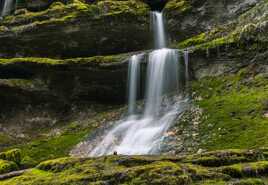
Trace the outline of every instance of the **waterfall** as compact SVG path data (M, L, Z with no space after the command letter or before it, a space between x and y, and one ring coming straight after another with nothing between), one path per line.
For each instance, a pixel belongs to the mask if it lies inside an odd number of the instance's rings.
M145 116L151 117L157 116L160 112L163 95L168 91L170 86L176 88L173 90L178 90L178 53L176 50L174 50L163 48L164 49L155 50L149 54L149 60L147 74L146 93Z
M184 52L184 56L185 66L185 78L187 82L189 79L189 52L187 48Z
M3 9L2 7L1 15L2 17L6 16L10 14L13 8L13 0L4 0Z
M130 60L129 64L128 75L128 111L129 115L131 115L135 114L136 108L137 95L139 87L140 73L140 62L142 58L143 54L139 54L141 55L133 55Z
M133 55L129 61L129 70L128 79L129 83L128 112L128 116L118 121L112 129L104 136L102 140L89 154L89 156L96 156L109 155L116 151L118 154L131 155L154 154L161 151L161 143L165 134L179 114L184 110L182 105L186 101L179 96L179 85L180 81L179 74L179 51L165 48L166 43L163 19L162 13L156 12L152 12L152 20L155 38L155 47L158 49L148 53L148 61L146 74L146 82L144 106L142 113L136 115L136 105L140 76L140 63L142 58L141 55ZM183 55L187 61L187 67L188 65L188 52Z
M164 134L173 122L176 117L181 110L176 97L165 96L171 87L178 92L178 79L173 80L173 76L178 77L178 56L176 50L173 50L164 48L151 52L149 55L149 60L147 72L145 106L143 114L138 116L131 115L125 119L119 121L117 125L109 132L93 151L91 151L90 156L98 156L112 154L115 150L120 154L131 155L152 154L157 152L159 148ZM133 61L137 62L137 58L135 57L130 60L133 66ZM135 72L131 71L130 76ZM131 69L136 71L136 68Z
M151 12L151 21L152 25L151 26L153 30L155 46L156 49L165 48L166 46L166 38L164 26L163 15L161 12L160 12L155 11Z

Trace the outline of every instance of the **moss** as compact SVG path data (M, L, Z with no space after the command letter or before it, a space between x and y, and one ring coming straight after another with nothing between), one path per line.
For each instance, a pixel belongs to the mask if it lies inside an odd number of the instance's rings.
M229 183L222 180L205 180L203 181L196 184L198 185L229 185Z
M244 157L235 157L237 156L229 157L218 157L211 156L207 157L201 157L192 161L194 164L198 164L204 166L216 167L219 166L230 164L241 162L249 161L251 159L248 159Z
M14 58L10 59L0 59L0 64L5 64L22 63L32 63L49 64L53 65L57 64L61 64L62 62L62 60L53 59L45 58Z
M20 166L23 168L30 168L34 166L36 164L38 164L38 161L37 161L31 157L29 156L23 156L22 160L21 161Z
M230 178L229 176L221 173L219 173L215 170L211 170L205 167L197 165L189 164L189 163L183 167L190 175L194 182L195 181L199 181L205 179L214 179L229 180Z
M245 177L249 176L251 177L258 176L264 174L266 174L268 171L268 162L266 161L257 161L259 162L247 163L237 164L229 166L224 167L220 170L224 173L229 175L233 177Z
M111 156L109 157L104 157L93 159L86 159L64 158L43 162L35 169L27 172L21 176L3 182L3 184L10 184L8 185L17 184L52 184L56 185L61 184L101 184L105 183L118 184L163 184L172 185L189 184L190 180L189 176L182 173L180 166L174 163L166 161L153 162L149 164L141 166L123 167L115 162L120 160L120 156Z
M0 59L0 65L6 64L23 63L30 63L45 64L52 65L71 64L93 64L112 63L116 63L121 62L129 57L129 54L119 54L121 55L102 56L97 56L85 58L75 58L62 60L62 59L41 58L18 58L4 59Z
M246 71L227 76L207 77L197 82L192 82L192 89L195 94L194 96L196 105L197 105L204 110L203 115L200 126L200 139L202 142L200 147L205 148L210 150L221 149L235 148L239 149L264 147L268 145L268 140L267 136L268 128L268 120L262 117L265 109L263 103L267 98L268 94L267 85L268 83L266 78L260 76L256 76L251 68L247 68Z
M172 0L168 1L168 2L165 7L165 10L173 10L173 11L175 10L181 13L184 13L190 10L191 9L191 5L189 1L190 0Z
M221 167L216 169L214 168L203 167L187 163L179 162L178 158L170 158L162 156L103 156L105 157L91 158L77 158L67 157L41 162L36 168L29 170L20 176L9 179L1 182L1 185L11 185L15 184L28 185L28 184L35 185L39 184L46 185L62 185L66 184L70 185L91 184L98 185L102 184L143 185L160 185L165 184L169 185L206 184L233 184L239 182L249 184L250 182L258 184L259 179L242 179L236 180L232 179L227 175L219 173L227 168L234 168L235 165ZM248 163L236 164L238 165L251 166L253 170L260 172L260 169L265 169L268 161L260 161L253 163ZM120 162L123 161L132 161L132 157L136 162L129 165ZM264 173L260 173L259 175L264 175ZM240 169L245 169L244 167Z
M18 170L18 168L17 164L12 161L8 161L0 159L0 174L6 173L16 170Z
M141 3L138 1L119 1L105 0L97 3L98 8L100 9L100 13L106 15L110 15L124 13L131 12L131 13L140 15L143 14L148 11L148 6L146 6L146 4Z
M198 45L204 43L206 40L206 35L207 34L204 33L200 34L184 41L178 44L178 48L187 48L189 47Z
M5 152L0 153L0 159L11 161L12 161L18 164L21 162L21 150L19 149L11 149L13 150L9 150Z
M190 155L186 157L183 161L192 163L207 167L217 167L225 165L229 165L238 163L249 162L258 161L259 159L264 157L264 152L259 150L246 150L232 149L229 149L225 150L221 150L209 152L201 153L203 154Z
M182 49L192 47L193 50L205 50L222 46L231 44L236 42L233 36L233 35L228 36L226 37L222 37L210 40L209 38L206 38L206 34L204 33L201 34L196 36L195 36L184 41L179 43L177 46L177 48Z
M9 16L4 19L3 25L10 26L16 26L11 29L15 32L23 31L27 26L34 27L42 25L51 24L62 24L69 23L77 19L87 19L98 20L105 17L110 16L121 14L140 15L144 15L148 14L149 10L146 4L139 1L131 1L133 0L125 1L112 1L108 0L104 1L98 1L95 3L88 4L77 0L73 1L75 2L65 5L59 2L55 2L51 5L49 9L39 12L26 12L25 14L14 16Z
M75 163L76 163L81 160L80 159L74 158L70 158L64 157L66 158L62 158L46 161L41 163L36 167L41 170L48 171L59 172L67 169L73 167Z
M84 129L86 130L70 133L72 132L66 132L59 136L54 137L46 139L42 139L36 140L25 145L19 146L21 148L23 156L28 156L31 160L27 161L27 165L29 166L33 166L44 160L67 156L72 147L77 144L84 139L85 136L89 133L89 129Z
M239 182L234 182L233 185L265 185L265 184L262 179L252 178L248 178L250 179L244 179L237 181Z

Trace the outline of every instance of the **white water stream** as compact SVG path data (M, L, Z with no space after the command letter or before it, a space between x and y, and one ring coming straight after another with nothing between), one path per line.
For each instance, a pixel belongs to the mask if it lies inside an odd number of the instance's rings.
M13 0L4 0L4 2L2 10L0 15L3 17L9 15L11 13L13 4Z
M128 87L129 85L128 92L128 111L129 115L131 115L135 114L136 110L137 95L139 88L140 82L139 84L140 76L140 63L143 55L141 54L139 55L133 55L130 60L129 64L128 75Z
M159 152L164 135L177 117L183 110L181 103L185 101L179 97L179 51L165 48L166 46L166 42L163 18L162 13L156 12L152 12L152 20L155 39L155 48L158 48L150 53L149 54L148 58L144 108L141 114L137 114L137 93L139 85L140 75L140 65L142 57L139 55L135 55L131 57L129 65L129 79L128 116L124 119L120 120L107 134L97 146L90 152L89 156L96 156L109 155L116 151L118 154L131 155L153 154ZM185 58L187 55L187 66L188 64L188 55L185 54Z

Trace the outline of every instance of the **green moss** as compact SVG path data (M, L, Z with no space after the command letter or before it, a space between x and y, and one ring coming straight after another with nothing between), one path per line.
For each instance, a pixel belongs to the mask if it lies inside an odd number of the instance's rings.
M263 102L267 100L268 92L268 80L262 76L254 76L254 72L249 69L246 69L247 72L241 72L234 75L203 78L197 82L193 82L192 87L193 92L195 92L196 105L200 106L203 110L203 117L200 126L200 140L204 142L199 146L210 150L234 148L253 148L264 147L268 145L268 138L267 134L268 130L268 120L263 117L263 113L265 109Z
M184 41L178 44L178 48L187 48L189 47L198 45L204 43L206 40L206 35L207 34L204 33L200 34Z
M63 60L52 59L46 58L14 58L10 59L0 59L0 64L5 64L22 63L32 63L49 64L54 65L63 63Z
M187 162L188 162L199 165L209 167L218 167L220 166L233 164L245 162L249 162L256 161L261 158L263 158L263 154L264 155L262 151L247 150L231 149L233 150L228 149L230 150L222 150L202 153L201 155L192 155L186 156L188 157L182 161Z
M249 177L265 174L268 172L268 161L259 161L257 162L249 163L237 164L229 166L224 167L220 170L224 173L229 175L233 177L244 177L251 176Z
M229 183L222 180L205 180L203 181L195 184L200 185L229 185Z
M109 157L104 157L93 159L87 159L65 158L42 162L37 168L38 169L31 170L19 177L4 181L2 184L10 184L8 185L17 184L51 184L55 185L64 184L101 184L106 183L119 184L161 184L174 185L187 184L191 181L188 175L184 174L180 166L174 163L166 161L157 161L146 165L140 166L125 167L117 164L117 161L121 161L119 156L111 156Z
M235 41L234 37L231 35L227 37L222 37L210 40L211 39L207 38L205 33L202 33L202 34L195 36L184 41L179 43L177 46L177 48L182 49L186 48L193 47L193 50L204 50L212 48L216 48L217 47L226 45L234 43Z
M35 164L39 164L37 163L39 162L29 156L23 156L22 160L21 161L20 166L23 168L30 168L34 166Z
M123 61L129 57L129 54L121 54L119 55L101 56L97 56L85 58L75 58L62 60L62 59L41 58L29 58L31 57L25 58L18 58L4 59L0 59L0 65L6 64L21 63L30 63L45 64L52 65L71 64L93 64L112 63L118 63Z
M187 0L172 0L168 1L168 2L165 7L165 10L173 10L173 11L175 10L179 12L179 13L183 13L186 12L191 9L191 5L189 1Z
M165 184L169 185L206 184L206 185L223 184L245 183L245 185L252 183L259 184L260 179L243 179L235 180L226 175L219 172L230 174L225 171L228 168L236 168L241 169L242 173L246 172L246 167L250 166L253 171L262 172L258 175L264 175L264 169L266 171L267 161L260 161L253 163L245 163L217 168L202 167L197 165L193 165L189 163L178 162L180 158L170 158L162 156L102 156L104 157L92 158L77 158L67 157L41 162L36 168L29 170L20 176L12 178L7 180L1 181L0 185L11 185L15 184L26 185L51 185L49 184L58 185L74 185L91 184L98 185L103 184L142 185L161 185ZM136 161L136 162L126 166L126 161ZM245 167L240 168L241 165Z
M106 15L111 15L115 14L126 13L130 12L134 14L141 15L147 12L148 10L148 6L145 4L135 0L122 1L122 0L117 1L109 0L98 1L97 5L99 9L101 14Z
M25 145L21 146L21 148L23 156L27 156L32 160L27 160L27 165L29 166L33 166L37 164L42 161L49 159L54 159L54 158L67 156L72 147L77 144L84 139L84 138L89 132L88 128L82 131L72 132L66 132L62 135L46 139L39 139Z
M18 168L17 164L12 161L8 161L0 159L0 174L6 173L16 170L18 170Z
M112 1L108 0L104 1L98 1L95 3L88 4L77 0L73 1L75 2L65 5L59 2L56 2L51 5L49 9L39 12L26 12L25 14L14 16L9 16L4 19L3 25L8 26L15 26L10 29L14 32L20 32L28 28L40 26L50 24L59 24L57 25L69 23L77 19L99 20L99 19L104 17L122 14L130 15L134 16L139 15L148 15L149 9L147 5L139 1L131 1L133 0L125 1Z
M233 185L265 185L265 184L262 179L252 178L248 178L250 179L244 179L237 181L239 182L234 182Z
M19 149L11 149L13 150L9 150L5 152L0 153L0 159L11 161L12 161L18 164L21 162L21 150Z
M215 170L210 170L209 168L197 165L189 164L188 162L188 164L183 167L185 168L190 175L193 180L194 181L198 181L206 179L214 179L229 180L230 178L229 176L221 173L219 173Z
M74 166L77 162L81 161L81 159L75 158L70 158L64 157L66 158L62 158L46 161L41 163L36 167L41 170L48 171L59 172L65 170Z

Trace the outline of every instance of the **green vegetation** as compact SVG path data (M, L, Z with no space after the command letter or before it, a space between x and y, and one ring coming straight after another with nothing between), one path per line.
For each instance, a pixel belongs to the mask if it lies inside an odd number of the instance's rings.
M66 184L70 185L95 184L103 184L107 183L112 184L126 184L137 185L141 184L156 185L160 185L164 184L171 185L185 185L189 184L208 185L212 184L223 185L231 184L242 185L264 185L263 179L259 179L267 172L267 161L258 161L250 163L242 163L237 161L235 165L214 167L205 167L192 164L199 156L192 156L192 160L189 160L189 156L184 158L162 156L104 156L106 157L92 158L78 158L68 157L55 159L42 162L34 168L17 177L1 181L0 185L11 185L16 184L27 185L31 184L32 185L42 184L47 185L51 184L56 185L61 185ZM230 154L240 153L240 155L247 156L249 155L249 151L233 151L214 151L213 155L225 157L223 154ZM253 150L252 153L262 153L262 150ZM204 156L212 155L212 152L207 153L203 153ZM237 173L241 174L240 179L235 178ZM187 158L188 158L188 162L183 162ZM258 178L254 177L258 174Z
M224 167L220 170L224 173L229 175L233 177L244 177L249 176L249 177L262 175L263 174L267 174L268 170L268 162L266 161L260 161L256 162L250 163L237 164L229 166Z
M17 149L11 149L13 150L9 150L5 152L0 153L0 159L1 159L14 162L18 164L20 164L21 160L21 150Z
M23 157L22 161L22 165L25 166L33 166L44 160L57 158L59 157L68 156L69 153L72 148L73 147L85 138L86 135L90 133L90 129L83 129L85 130L77 131L68 131L59 136L54 137L46 139L37 139L31 142L21 146L18 146L21 148Z
M200 139L202 142L201 147L211 150L219 149L238 148L255 148L268 146L268 138L267 134L268 130L268 119L264 117L265 110L267 109L268 85L268 79L262 74L257 75L252 68L248 67L240 70L237 74L215 77L206 77L197 82L193 82L192 87L196 104L203 109L203 116L200 128Z
M265 185L264 181L261 179L254 178L250 178L248 179L243 179L239 181L234 183L234 185Z
M18 167L16 163L12 161L9 161L0 159L0 174L7 173L18 169Z
M61 59L41 58L30 58L32 57L26 58L20 58L4 59L0 59L0 65L2 64L25 63L30 63L45 64L52 65L71 64L91 64L95 65L105 63L117 63L121 62L125 60L129 57L129 54L118 54L120 55L101 56L97 56L85 58L81 58L65 59Z
M88 4L82 2L78 0L74 0L73 2L66 5L59 2L55 2L51 5L49 9L43 11L37 12L31 12L27 11L21 14L14 16L9 16L4 19L2 25L9 26L15 26L11 30L15 32L19 32L27 29L27 26L33 27L40 26L48 24L64 24L68 22L71 22L77 19L88 19L97 20L103 17L116 15L120 14L139 15L147 15L149 10L147 5L139 1L131 1L133 0L125 1L113 1L109 0L103 1L97 1L96 3ZM7 31L9 30L1 29L0 30Z
M195 46L203 43L206 41L206 35L207 34L203 33L201 34L200 34L184 41L178 44L178 47L181 48L186 48L191 46Z
M172 0L168 1L168 2L165 7L165 10L169 10L167 11L173 10L173 11L175 10L179 12L179 13L183 13L186 12L191 9L191 5L189 1L190 0Z

